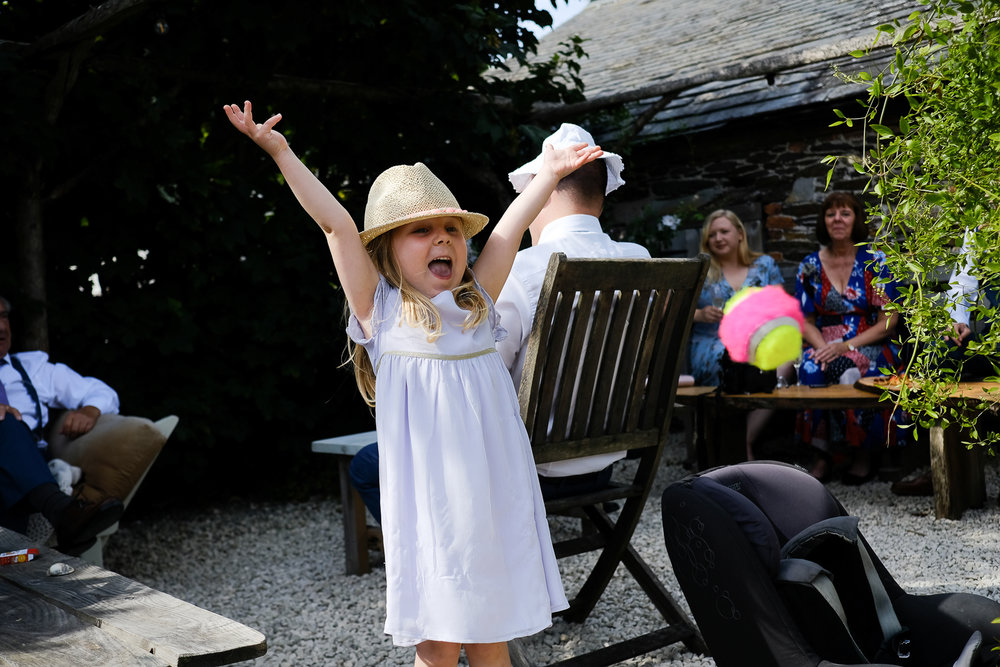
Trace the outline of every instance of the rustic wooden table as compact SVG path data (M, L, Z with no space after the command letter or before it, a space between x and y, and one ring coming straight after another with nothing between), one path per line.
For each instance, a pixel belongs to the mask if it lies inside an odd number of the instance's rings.
M702 386L678 387L675 400L679 404L695 407L696 416L696 451L698 470L707 468L741 462L746 459L746 427L745 412L759 408L792 410L870 408L879 406L879 396L850 385L835 385L820 387L795 385L770 392L750 393L717 393L716 387Z
M97 566L30 542L26 536L0 527L0 553L35 547L41 553L29 562L0 565L0 664L46 667L86 665L222 665L252 659L266 654L266 638L260 632ZM49 576L48 569L55 563L67 563L75 571L59 576ZM177 558L213 557L209 554L187 554L179 544Z
M960 519L966 509L983 506L986 497L984 466L985 458L982 448L978 447L967 448L962 442L962 432L957 426L939 427L930 428L928 436L931 469L934 491L935 516L939 518ZM981 402L1000 403L1000 383L976 381L959 383L952 393L951 400L958 406ZM880 395L893 388L881 383L876 383L874 378L863 378L855 384L860 389Z
M691 386L677 388L676 403L695 407L698 422L696 440L697 465L700 470L715 466L735 463L745 460L745 422L741 412L759 408L786 409L790 410L868 408L890 405L880 400L886 386L872 377L861 379L853 385L834 385L823 387L793 386L764 393L718 394L715 387ZM954 427L944 428L936 427L929 431L930 458L934 489L934 505L936 518L959 519L967 508L981 506L985 500L984 454L980 448L967 449L962 443L961 431ZM963 382L953 392L952 399L958 404L985 400L1000 403L1000 383L976 382Z

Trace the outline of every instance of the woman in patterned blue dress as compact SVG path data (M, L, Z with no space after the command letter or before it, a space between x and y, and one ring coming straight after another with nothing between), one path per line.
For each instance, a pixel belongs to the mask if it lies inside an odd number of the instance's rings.
M884 310L884 305L898 296L897 287L884 265L884 255L862 244L868 237L865 209L851 193L835 192L828 196L822 206L816 233L822 249L807 256L800 264L796 279L796 294L805 317L804 350L800 373L801 384L852 384L861 377L880 375L880 368L896 369L899 347L892 341L897 316ZM821 479L828 478L830 462L828 451L833 442L845 442L853 453L850 467L843 477L844 484L860 484L872 478L875 470L871 457L872 448L895 444L896 431L891 410L814 410L801 413L796 426L799 441L820 451L812 470L813 475Z
M736 291L751 286L784 285L778 266L770 256L753 252L749 249L745 228L738 216L730 210L720 209L709 214L703 226L701 236L701 251L711 256L711 264L695 310L690 338L689 367L697 385L718 386L721 382L721 369L720 364L725 348L718 335L719 325L723 315L722 306ZM772 413L770 410L755 410L748 415L747 432L747 458L752 459L752 444Z

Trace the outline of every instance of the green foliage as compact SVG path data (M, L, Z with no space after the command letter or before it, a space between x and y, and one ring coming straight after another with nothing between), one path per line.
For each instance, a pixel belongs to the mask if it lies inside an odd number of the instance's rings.
M838 110L836 125L861 122L870 130L858 171L871 177L870 188L879 197L880 207L872 212L882 220L877 235L892 274L908 282L898 307L907 325L907 341L919 350L908 363L904 373L915 382L904 386L898 402L918 418L920 425L957 423L970 428L971 439L992 448L1000 439L1000 434L975 431L976 412L991 409L986 402L961 411L946 399L958 380L958 372L942 367L946 334L952 328L947 299L942 293L942 283L969 261L972 275L978 278L981 292L1000 287L1000 206L1000 9L999 0L920 0L924 8L903 20L879 26L875 44L889 40L892 52L884 69L847 78L850 82L866 84L869 93L862 116L852 118ZM968 355L994 351L1000 340L1000 327L994 327ZM994 321L998 304L986 305L981 298L973 309L974 317L987 322ZM967 255L959 251L968 232L970 241Z
M67 43L33 53L26 46L91 10L91 3L76 0L11 0L0 4L0 83L3 99L0 173L5 205L0 213L6 244L22 203L31 199L23 186L26 165L41 164L51 356L114 385L128 414L180 415L180 426L150 476L146 498L169 500L197 491L270 492L278 485L330 490L330 470L308 453L310 439L372 428L372 416L359 398L345 355L343 302L323 236L284 186L271 160L227 124L221 105L251 98L259 115L282 111L281 131L360 222L370 181L391 164L425 162L451 187L464 207L498 218L508 200L505 173L537 152L536 136L549 133L524 122L524 113L534 100L579 100L574 60L583 54L578 41L570 42L554 61L535 66L517 83L483 75L509 57L523 63L537 43L522 22L551 23L531 0L473 1L411 0L347 3L281 3L225 0L146 3ZM0 262L0 291L18 305L22 293L12 261ZM92 274L98 274L103 294L91 297ZM65 77L66 66L80 66L75 81Z

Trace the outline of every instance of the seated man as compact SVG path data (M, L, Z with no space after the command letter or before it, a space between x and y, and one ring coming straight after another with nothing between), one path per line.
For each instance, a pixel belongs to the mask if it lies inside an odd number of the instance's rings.
M110 387L96 378L84 377L63 364L51 364L46 353L38 351L11 355L10 303L0 296L0 525L24 533L29 513L39 512L54 526L58 542L57 549L69 555L80 555L95 542L96 535L119 519L125 507L119 499L111 498L95 504L61 491L49 469L42 432L48 421L48 408L57 408L70 410L61 431L69 437L76 437L90 431L102 413L118 413L119 397Z
M994 364L1000 363L995 352L981 349L975 354L969 354L970 341L977 342L991 327L993 322L985 322L979 334L974 333L970 325L970 308L985 299L995 311L1000 305L1000 296L995 288L981 285L975 273L972 255L974 248L973 232L965 232L961 253L965 260L961 269L955 268L950 276L946 302L952 321L952 329L945 338L948 342L947 352L941 363L943 367L961 370L961 380L977 380L994 375L996 371ZM924 466L892 484L890 489L895 495L916 496L933 496L933 480L929 467ZM904 362L916 354L911 343L904 347Z
M947 295L948 308L953 322L953 332L947 338L951 345L947 362L953 367L961 363L962 378L967 380L978 379L995 374L993 363L995 355L982 350L976 355L966 355L969 340L978 341L991 326L992 322L986 322L980 335L974 334L970 326L970 307L985 298L994 310L999 307L997 289L981 285L975 274L971 255L974 251L971 232L966 232L962 248L962 254L966 260L961 270L954 270L949 280L949 289Z
M605 195L623 185L621 156L605 151L603 157L563 178L529 229L533 247L519 251L505 285L496 302L501 324L508 332L508 337L496 345L511 374L515 387L519 386L524 363L523 354L527 344L539 295L551 253L562 252L571 257L650 258L649 252L637 244L616 242L603 232L598 218L603 210ZM540 488L545 499L552 499L603 487L610 481L614 461L626 455L622 452L615 455L601 455L538 465ZM362 449L353 459L350 468L351 481L374 517L380 521L377 445L373 444ZM543 142L557 148L576 143L594 144L592 136L584 129L572 124L565 124ZM508 175L516 192L522 192L543 162L541 155Z

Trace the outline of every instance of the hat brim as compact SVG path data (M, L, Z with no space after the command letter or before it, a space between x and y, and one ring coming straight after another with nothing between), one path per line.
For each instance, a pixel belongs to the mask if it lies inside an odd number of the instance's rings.
M489 220L486 215L462 210L457 211L443 210L423 212L400 218L371 229L360 232L361 242L366 245L373 239L396 228L420 220L444 217L455 217L461 219L463 224L463 233L466 239L471 238L485 227Z
M543 155L539 154L536 158L507 174L515 192L520 193L524 190L541 168L543 161ZM608 169L608 180L605 194L609 194L613 191L622 186L625 182L621 175L624 168L623 160L620 155L605 151L599 159L603 159Z

